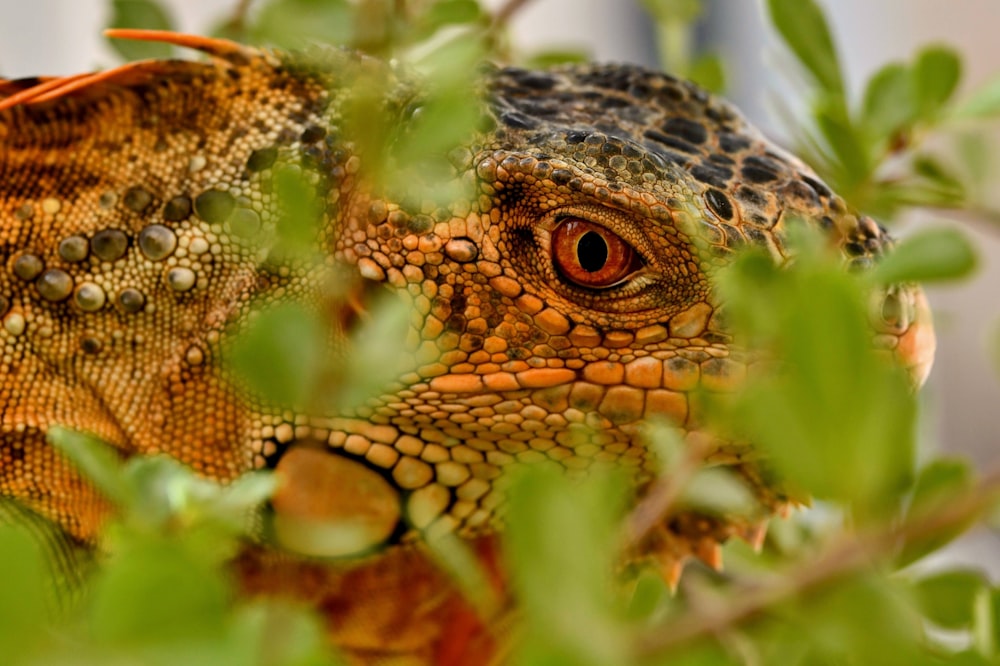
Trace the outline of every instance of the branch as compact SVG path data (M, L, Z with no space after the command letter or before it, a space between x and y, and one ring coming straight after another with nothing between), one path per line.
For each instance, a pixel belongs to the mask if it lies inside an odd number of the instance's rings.
M493 17L489 31L494 34L505 28L515 14L525 7L532 0L507 0L496 12Z
M935 511L908 517L906 521L893 528L866 532L838 540L819 555L796 564L776 583L766 586L747 584L733 590L724 606L713 604L710 608L694 609L683 617L676 617L638 635L634 649L638 657L662 656L665 651L702 638L724 634L764 613L769 607L805 594L818 592L824 587L868 567L872 561L888 557L904 543L932 536L944 530L973 520L1000 498L1000 469L996 469L983 477L976 486L955 501Z
M669 516L688 483L703 466L708 453L712 450L710 439L706 435L686 444L686 453L676 465L672 466L668 474L662 474L655 480L639 502L627 517L625 526L624 545L626 549L637 546L647 534Z
M230 16L223 24L223 29L227 31L231 34L239 35L241 40L245 38L245 33L247 26L247 17L253 0L237 0Z

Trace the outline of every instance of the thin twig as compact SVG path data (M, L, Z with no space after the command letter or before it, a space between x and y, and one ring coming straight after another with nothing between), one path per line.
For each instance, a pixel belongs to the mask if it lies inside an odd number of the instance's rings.
M232 35L237 35L240 40L245 39L245 33L247 25L247 17L253 0L237 0L236 4L228 19L226 19L223 25L223 30Z
M229 24L242 30L244 28L251 4L252 4L253 0L237 0L237 4L233 12Z
M873 560L888 556L903 543L932 536L947 528L963 524L975 518L1000 497L1000 468L983 477L978 484L958 501L952 502L936 511L912 517L895 528L864 533L837 541L818 556L797 564L776 583L770 585L748 584L730 594L726 605L716 605L669 621L639 635L635 645L636 654L641 657L661 655L667 650L698 639L723 634L752 619L776 604L820 589L848 575L866 569Z
M668 517L685 488L697 472L702 468L711 447L706 437L706 441L698 440L685 446L686 452L677 465L672 467L669 472L658 477L626 519L624 540L626 549L637 546L648 533Z
M515 14L525 7L531 0L507 0L494 14L491 23L490 32L495 33L505 28Z

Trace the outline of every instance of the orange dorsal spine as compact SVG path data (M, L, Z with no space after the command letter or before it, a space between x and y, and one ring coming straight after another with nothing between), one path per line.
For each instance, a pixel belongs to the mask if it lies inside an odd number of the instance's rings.
M115 28L106 30L104 34L108 38L159 42L196 50L217 58L237 62L260 55L260 51L230 40L168 31L136 29Z
M24 104L39 103L56 99L71 93L91 87L102 82L113 81L130 72L150 67L151 61L137 61L99 72L44 79L37 85L0 99L0 111ZM104 32L109 38L154 41L197 50L213 57L235 64L244 64L250 59L261 55L260 51L232 41L166 31L130 29L110 29Z

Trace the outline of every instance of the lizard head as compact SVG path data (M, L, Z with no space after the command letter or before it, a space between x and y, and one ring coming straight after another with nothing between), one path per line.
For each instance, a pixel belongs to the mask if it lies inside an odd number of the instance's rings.
M541 72L507 68L486 73L483 130L450 157L459 181L471 184L465 197L444 204L415 206L360 190L348 199L345 231L337 240L336 255L369 280L389 284L412 300L410 346L420 359L398 379L399 390L374 399L366 408L381 416L395 448L388 474L403 490L405 516L416 528L454 530L469 537L498 525L504 473L518 463L551 461L575 474L599 463L626 466L642 481L655 468L642 437L643 422L665 417L690 444L703 437L697 391L728 393L742 385L756 352L735 345L712 279L743 247L760 247L779 264L790 259L788 235L794 219L821 230L852 266L867 267L891 247L887 233L869 218L857 215L804 164L762 137L732 106L689 83L634 66L581 66ZM875 321L879 343L893 349L919 382L927 374L933 344L922 294L913 287L894 287L884 294L887 315ZM671 529L682 538L670 546L681 557L733 534L758 534L755 527L728 520L675 520ZM766 482L745 450L720 443L707 458L732 466L748 479L768 512L782 508L787 498Z
M160 36L213 54L214 63L146 62L83 77L0 83L0 172L5 178L0 208L6 269L0 276L0 320L5 351L0 488L57 520L80 538L92 538L107 507L43 442L48 425L61 424L95 432L127 455L166 452L211 477L226 480L255 467L276 467L283 483L274 501L281 541L301 551L327 555L362 550L443 530L472 538L499 526L505 474L514 464L550 461L577 475L599 463L626 467L641 483L656 469L641 434L644 420L665 417L682 437L697 439L701 422L695 391L727 392L741 384L754 353L733 343L712 278L744 246L762 247L778 262L786 261L789 221L797 217L822 230L853 264L873 262L890 244L886 233L868 218L857 216L803 164L765 140L727 104L677 79L628 66L580 66L536 72L505 68L484 74L480 129L447 157L465 194L444 202L392 193L366 178L357 122L345 123L350 100L366 94L360 82L379 81L379 108L406 123L420 105L419 87L378 62L342 50L311 64L222 42ZM363 285L334 307L328 345L341 355L371 291L395 293L408 304L405 366L360 406L276 406L248 392L219 359L255 318L255 306L296 298L323 312L331 266L342 283ZM888 292L880 339L922 378L934 347L920 291L904 286ZM262 239L281 236L280 174L287 165L320 203L309 211L321 221L308 239L322 250L319 263L284 255ZM316 545L299 520L346 518L366 527L358 549L331 553ZM675 522L680 557L748 527L724 521ZM719 447L712 460L731 465L751 482L764 508L779 509L786 500L740 452Z

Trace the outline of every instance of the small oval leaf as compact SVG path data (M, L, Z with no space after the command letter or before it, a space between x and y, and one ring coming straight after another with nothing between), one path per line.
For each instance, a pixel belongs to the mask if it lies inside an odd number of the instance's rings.
M953 570L939 573L917 581L913 588L920 609L927 618L944 628L959 629L970 627L973 621L973 614L976 596L983 587L988 588L988 583L982 572L970 570Z
M772 21L786 43L802 64L814 76L824 91L843 98L843 81L833 40L823 12L813 0L767 0Z
M964 103L958 106L952 114L955 119L983 119L995 117L1000 115L1000 77L996 77L980 88Z
M921 118L931 118L948 102L956 89L961 78L962 70L961 58L950 48L943 46L932 46L920 51L913 68L914 88Z
M906 66L900 63L889 63L883 67L869 80L865 93L863 105L863 123L875 140L891 136L911 122L916 115L910 71Z
M902 241L890 255L886 257L876 269L873 276L876 281L886 284L901 282L922 282L956 280L967 276L973 272L977 265L977 255L972 245L965 235L954 229L946 228L937 228L920 232Z

